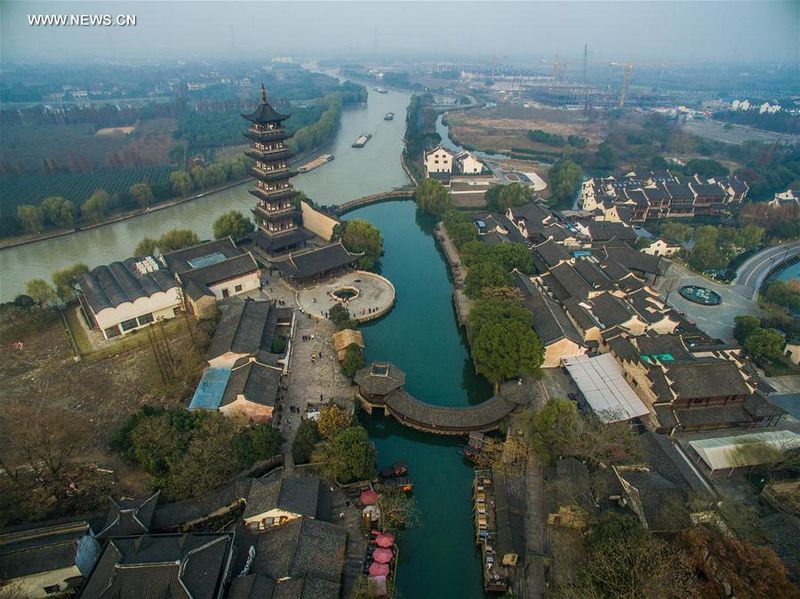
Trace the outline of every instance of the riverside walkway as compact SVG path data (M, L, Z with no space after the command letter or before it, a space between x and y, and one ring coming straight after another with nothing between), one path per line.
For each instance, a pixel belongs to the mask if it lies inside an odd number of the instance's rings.
M429 433L444 435L462 435L477 431L484 432L496 429L501 421L517 407L517 403L502 396L496 396L478 405L467 407L453 407L437 406L420 401L402 389L397 389L386 395L385 404L388 412L401 423L412 428Z

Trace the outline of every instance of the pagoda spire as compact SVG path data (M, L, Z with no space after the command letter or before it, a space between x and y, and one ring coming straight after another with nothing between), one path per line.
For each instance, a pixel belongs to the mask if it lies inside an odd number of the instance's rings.
M267 101L267 96L265 86L263 82L262 81L261 88L261 99L262 103L266 103Z

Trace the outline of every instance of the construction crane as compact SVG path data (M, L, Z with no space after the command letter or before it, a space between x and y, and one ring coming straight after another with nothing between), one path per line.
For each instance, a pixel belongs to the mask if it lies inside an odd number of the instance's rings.
M618 108L623 108L627 95L630 82L631 75L632 73L633 63L628 63L625 67L625 72L623 81L619 97Z
M553 66L552 77L551 88L555 85L558 79L559 73L561 66L558 55L556 54L554 59Z

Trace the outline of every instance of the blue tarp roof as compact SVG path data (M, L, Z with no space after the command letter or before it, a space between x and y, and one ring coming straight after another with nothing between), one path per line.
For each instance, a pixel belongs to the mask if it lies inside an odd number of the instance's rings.
M231 374L231 369L225 368L207 368L204 372L189 406L189 409L217 409L221 404L226 387Z

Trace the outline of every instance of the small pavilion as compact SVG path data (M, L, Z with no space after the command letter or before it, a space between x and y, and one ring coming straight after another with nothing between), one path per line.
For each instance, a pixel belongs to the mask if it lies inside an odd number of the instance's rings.
M373 409L377 408L385 412L386 406L386 396L404 385L406 376L404 372L389 362L375 362L357 371L353 379L359 388L358 396L361 401L363 409L369 414L373 414Z

